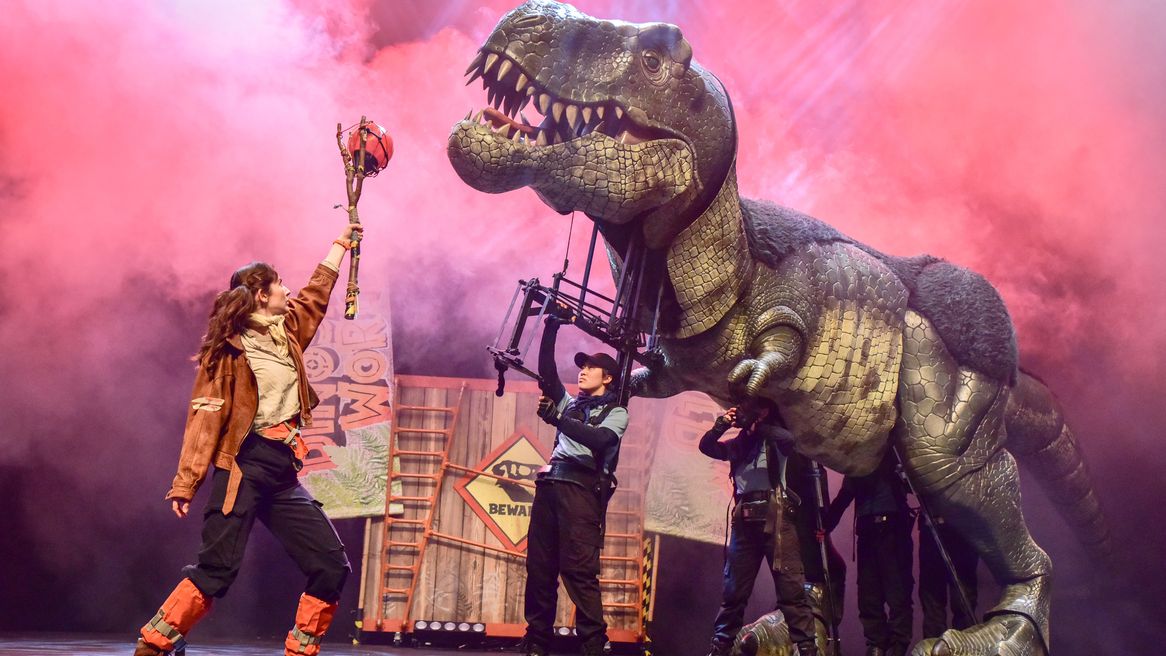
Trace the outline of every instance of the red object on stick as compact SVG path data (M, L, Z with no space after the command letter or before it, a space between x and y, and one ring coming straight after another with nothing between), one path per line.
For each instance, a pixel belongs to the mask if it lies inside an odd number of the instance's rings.
M347 148L352 155L357 166L363 165L365 175L369 177L374 176L385 167L393 155L393 142L384 127L370 120L349 133ZM364 144L365 155L364 162L356 161L360 150L362 139Z

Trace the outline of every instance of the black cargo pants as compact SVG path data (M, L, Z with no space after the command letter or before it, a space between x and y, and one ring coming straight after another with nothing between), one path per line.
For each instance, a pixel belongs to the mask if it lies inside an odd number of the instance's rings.
M561 576L568 594L576 608L576 633L584 645L602 645L606 640L606 624L603 618L599 578L604 516L599 495L593 490L572 482L542 479L538 481L531 511L527 550L527 577L525 591L525 618L528 625L526 639L528 645L547 646L551 640L556 612L558 580Z
M256 519L266 525L307 577L306 593L323 601L333 603L337 601L351 568L338 535L319 504L299 482L291 449L285 445L252 433L245 439L236 460L243 474L234 508L228 516L221 513L227 490L229 471L216 469L213 475L211 495L205 511L198 563L184 568L183 573L204 595L221 598L236 579L249 535Z

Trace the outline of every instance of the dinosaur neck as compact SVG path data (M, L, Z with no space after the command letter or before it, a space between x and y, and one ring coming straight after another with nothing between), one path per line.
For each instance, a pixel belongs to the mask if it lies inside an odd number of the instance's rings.
M738 300L752 273L752 264L745 233L735 171L731 170L714 201L697 219L679 234L669 247L667 261L668 272L682 311L681 322L673 337L686 338L703 332L717 324Z

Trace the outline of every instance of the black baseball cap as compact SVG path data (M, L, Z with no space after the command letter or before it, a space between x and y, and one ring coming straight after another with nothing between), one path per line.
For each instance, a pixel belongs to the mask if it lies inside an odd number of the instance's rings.
M609 354L600 352L600 353L589 354L582 352L577 352L574 357L574 361L575 365L581 368L588 364L601 368L613 378L613 384L618 383L619 374L617 361Z

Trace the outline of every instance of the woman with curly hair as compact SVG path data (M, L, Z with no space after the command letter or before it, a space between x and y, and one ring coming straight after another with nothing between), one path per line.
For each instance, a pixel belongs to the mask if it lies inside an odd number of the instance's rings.
M141 630L134 656L155 656L185 649L187 632L210 610L212 599L223 596L237 576L250 530L257 519L266 525L309 579L285 644L287 655L319 654L320 640L331 622L345 580L351 568L336 531L317 503L297 479L306 450L299 430L311 424L311 410L319 401L307 380L302 355L323 320L343 257L359 236L362 226L353 223L335 240L326 258L317 266L308 284L293 298L272 266L255 261L234 272L227 289L216 296L203 342L195 358L196 374L176 475L166 498L179 519L187 516L192 499L213 464L210 495L204 515L201 546L197 563L183 568L183 578L153 618Z

